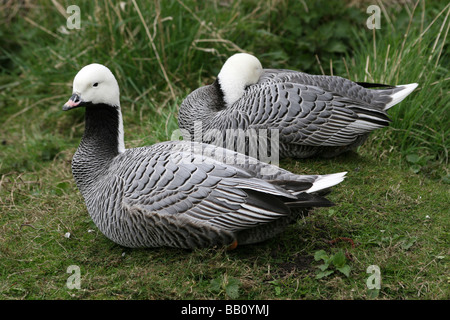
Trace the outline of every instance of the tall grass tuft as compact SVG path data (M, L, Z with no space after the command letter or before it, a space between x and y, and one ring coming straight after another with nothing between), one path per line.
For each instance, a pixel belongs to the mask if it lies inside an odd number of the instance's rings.
M379 152L380 148L389 149L398 149L405 159L415 159L424 165L428 162L438 162L448 166L449 137L450 133L449 118L450 114L449 75L448 34L450 26L450 3L438 11L433 8L427 9L424 1L416 1L413 6L409 7L409 20L402 24L393 17L389 20L385 20L380 29L369 30L358 35L359 43L350 59L354 63L349 66L349 72L353 79L359 81L370 81L395 85L417 82L419 86L406 100L388 111L393 122L390 130L376 131L372 137L372 144L379 146L373 150Z

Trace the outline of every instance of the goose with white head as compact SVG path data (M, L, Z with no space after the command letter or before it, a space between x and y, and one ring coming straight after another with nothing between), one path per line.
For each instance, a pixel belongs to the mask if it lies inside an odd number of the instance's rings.
M73 158L72 169L76 184L84 199L89 214L100 231L115 243L128 247L162 247L195 248L221 246L233 248L238 244L243 245L263 241L279 234L290 224L308 213L314 207L325 207L333 204L323 196L330 188L343 181L346 172L326 175L297 175L277 167L229 150L205 144L182 141L169 141L141 148L125 149L124 144L122 118L119 97L119 87L112 73L107 67L95 63L82 68L74 79L72 96L63 107L63 111L85 106L85 131L80 144Z
M185 98L180 107L178 121L180 128L187 131L191 139L197 139L201 135L203 142L214 143L235 150L244 150L242 146L236 144L234 140L217 139L217 135L207 134L220 132L224 138L227 132L242 130L248 133L262 129L277 131L279 139L279 157L306 158L314 156L325 157L333 157L362 145L372 131L388 126L390 121L386 110L402 101L417 87L416 83L395 86L367 83L359 83L337 76L313 75L287 69L263 69L258 59L251 54L239 53L230 57L225 63L213 84L197 88ZM246 142L245 150L247 154L254 146L249 146L250 142ZM259 141L250 139L246 141Z

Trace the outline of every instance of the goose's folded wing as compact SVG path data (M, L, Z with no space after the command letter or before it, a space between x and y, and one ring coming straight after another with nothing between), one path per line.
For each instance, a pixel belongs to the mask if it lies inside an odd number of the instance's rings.
M238 108L247 108L251 123L254 128L270 128L279 130L280 141L313 146L335 146L346 145L354 141L358 135L369 132L375 129L387 126L390 121L386 113L363 102L351 99L315 86L307 85L291 82L265 82L248 88L246 93L239 102Z
M132 174L125 174L124 183L123 206L130 208L137 208L142 212L163 215L176 215L183 219L188 219L192 222L202 224L204 223L230 230L238 230L274 220L289 213L289 210L278 197L296 199L292 195L278 187L267 182L253 177L244 171L232 166L223 164L196 154L180 152L164 152L154 156L151 161L144 161L132 167Z
M406 91L404 85L400 86L394 86L385 84L362 82L355 82L339 76L319 75L312 75L305 73L291 70L281 69L265 69L259 81L260 84L267 83L294 83L318 87L326 91L346 98L357 103L368 104L373 108L381 110L387 110L389 106L397 103L394 98L399 96L403 98L407 96L418 84L412 84ZM398 92L405 92L404 94Z

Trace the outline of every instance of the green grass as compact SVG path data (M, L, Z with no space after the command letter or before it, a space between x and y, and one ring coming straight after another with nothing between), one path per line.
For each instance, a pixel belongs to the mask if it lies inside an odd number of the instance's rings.
M409 2L405 6L382 1L391 20L383 18L381 28L374 33L366 28L365 1L349 8L333 2L334 14L309 1L233 2L161 1L159 10L156 2L127 2L125 8L107 0L81 4L82 27L67 35L57 30L67 20L62 14L70 3L62 1L44 1L2 5L3 24L0 28L1 49L0 54L0 280L0 299L378 299L448 299L449 197L448 155L449 143L448 46L449 8L442 2ZM115 245L100 233L91 220L72 178L70 161L83 133L83 109L64 114L60 107L70 96L72 79L81 66L95 61L108 65L117 77L120 86L127 148L168 140L176 126L177 107L190 91L213 80L227 56L239 50L247 50L260 57L264 66L296 69L314 73L323 71L355 80L397 84L417 82L421 85L412 95L389 112L393 122L389 128L376 131L358 151L332 160L281 161L281 166L298 173L327 173L348 171L348 178L328 197L338 205L331 208L319 209L274 239L257 245L240 247L236 250L209 249L190 251L163 248L132 250ZM329 256L346 257L342 264L351 268L348 277L331 264L325 269L334 273L318 279L317 274L323 260L316 261L313 256L322 250ZM319 61L305 47L314 40L308 37L318 20L334 32L331 38L323 29L321 41L314 43ZM382 284L379 292L368 291L366 283L370 264L380 266ZM82 288L69 290L66 285L70 265L80 266ZM300 12L302 17L297 24L293 12ZM331 48L327 51L327 42L339 39ZM313 56L313 63L303 55ZM334 30L344 24L344 30Z
M7 209L1 217L2 232L1 267L2 287L0 293L4 299L188 299L215 299L229 298L225 292L212 291L211 282L223 279L238 279L239 299L368 299L366 283L368 266L377 265L381 268L382 288L378 299L448 299L448 215L444 214L448 206L448 191L444 185L397 167L386 169L383 161L373 160L363 152L363 155L350 154L336 162L331 160L309 161L302 163L282 163L286 167L297 172L327 172L349 170L348 179L330 196L338 205L330 209L316 210L314 214L296 224L281 236L261 244L241 248L231 252L215 249L190 251L171 249L127 249L114 244L99 233L87 214L71 179L68 161L54 161L39 175L25 174L18 178L7 176L2 180L3 198L3 208ZM333 255L341 250L348 253L349 277L337 273L319 280L315 278L318 264L312 258L319 249ZM81 267L81 290L70 290L65 286L69 275L65 272L71 264ZM341 237L350 238L356 243L354 249L345 241L330 242ZM60 188L55 185L54 173L59 171L59 180L68 182ZM69 232L70 238L63 236Z

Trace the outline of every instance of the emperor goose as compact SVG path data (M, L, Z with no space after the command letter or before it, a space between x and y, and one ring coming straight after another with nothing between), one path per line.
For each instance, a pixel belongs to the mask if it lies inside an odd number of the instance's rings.
M118 244L128 247L154 247L165 246L187 248L222 246L235 247L237 243L248 244L263 241L278 234L298 218L307 214L310 208L333 205L323 195L328 189L344 180L345 172L327 175L298 175L235 152L210 145L183 141L172 141L139 148L125 149L123 125L119 97L119 85L108 67L98 64L90 64L81 69L75 77L73 84L73 94L64 106L63 111L85 106L85 131L80 144L73 157L72 170L76 184L84 199L89 213L97 227L105 236Z
M358 83L336 76L311 75L297 71L278 69L263 69L259 60L250 54L239 53L230 57L223 66L214 83L197 89L187 96L180 106L178 121L180 127L189 138L222 146L243 152L242 146L225 134L231 133L237 135L238 129L256 134L263 128L268 136L276 129L279 145L279 157L305 158L313 156L332 157L361 145L371 131L387 126L390 121L386 111L409 95L418 85L415 83L393 87L366 83ZM249 141L263 141L247 139L244 152L249 153ZM369 87L385 86L381 89L369 89ZM257 152L249 155L258 156Z

